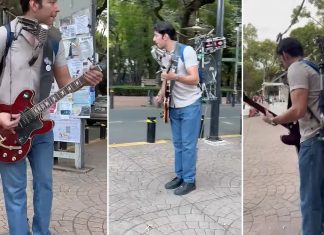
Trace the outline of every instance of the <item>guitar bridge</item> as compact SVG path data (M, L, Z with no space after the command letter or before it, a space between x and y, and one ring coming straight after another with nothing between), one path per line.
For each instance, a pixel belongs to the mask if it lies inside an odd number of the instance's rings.
M0 147L10 150L21 150L22 147L20 146L12 146L4 145L3 143L6 139L7 138L0 135Z

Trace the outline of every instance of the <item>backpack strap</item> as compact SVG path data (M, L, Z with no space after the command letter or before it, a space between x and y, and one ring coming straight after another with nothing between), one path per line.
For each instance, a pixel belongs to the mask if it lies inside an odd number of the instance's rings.
M7 33L6 45L3 55L1 59L0 66L0 75L1 77L4 68L6 57L8 53L9 49L10 48L14 37L14 33L12 32L11 31L11 26L10 22L5 25L5 26Z
M40 90L39 101L41 101L49 96L52 85L54 81L54 75L53 71L55 56L57 55L59 47L59 42L56 38L48 37L48 39L45 43L43 49L43 58L41 63L42 63L40 74Z
M176 55L180 58L183 63L185 63L184 56L184 50L186 46L187 45L177 42L176 47Z
M320 70L317 64L314 63L308 60L303 60L305 59L302 60L300 61L306 64L312 68L319 74L320 74Z

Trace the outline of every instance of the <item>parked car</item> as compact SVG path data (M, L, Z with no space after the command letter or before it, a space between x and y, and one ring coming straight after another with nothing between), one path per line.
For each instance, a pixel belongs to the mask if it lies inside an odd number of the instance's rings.
M91 108L90 118L86 120L88 125L92 125L96 123L103 123L107 124L107 96L103 96L99 95L100 96L97 96L94 103L91 107Z

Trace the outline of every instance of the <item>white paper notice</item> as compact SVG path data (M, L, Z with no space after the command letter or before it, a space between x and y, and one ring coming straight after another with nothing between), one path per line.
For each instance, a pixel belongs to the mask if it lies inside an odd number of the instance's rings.
M60 27L60 31L62 34L62 39L71 39L76 38L76 25L68 25L66 26L62 26Z
M80 128L81 122L80 124L80 119L63 119L63 120L58 117L53 116L52 118L55 122L55 125L53 130L54 132L54 140L57 141L67 142L74 143L80 143L81 132Z
M73 59L67 60L67 62L70 74L72 78L77 78L81 76L83 72L83 63L80 59L77 58Z
M59 112L61 120L62 119L69 119L71 114L72 114L72 102L60 102L59 105L60 112Z
M88 28L89 23L89 19L87 15L83 15L81 16L76 16L74 19L74 20L76 27L76 34L82 34L89 33L89 26Z
M82 59L86 60L88 58L92 58L94 52L93 45L93 37L91 36L88 36L84 37L78 37Z

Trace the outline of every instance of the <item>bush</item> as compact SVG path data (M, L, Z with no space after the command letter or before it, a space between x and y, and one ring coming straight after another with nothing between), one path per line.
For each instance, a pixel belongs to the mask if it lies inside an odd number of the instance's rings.
M113 90L114 91L114 95L125 96L146 96L148 95L148 91L153 91L153 95L157 95L158 92L160 88L159 87L149 86L145 87L137 86L121 85L123 86L113 86L109 87L109 90Z
M138 86L125 85L121 85L119 86L110 86L109 89L114 91L114 95L123 96L146 96L148 95L148 91L153 91L153 95L156 96L160 88L157 86L148 86L144 87ZM233 89L232 88L224 87L222 88L221 89L222 97L227 97L227 93L229 92L232 93L233 91ZM240 95L240 91L238 91L239 93Z

